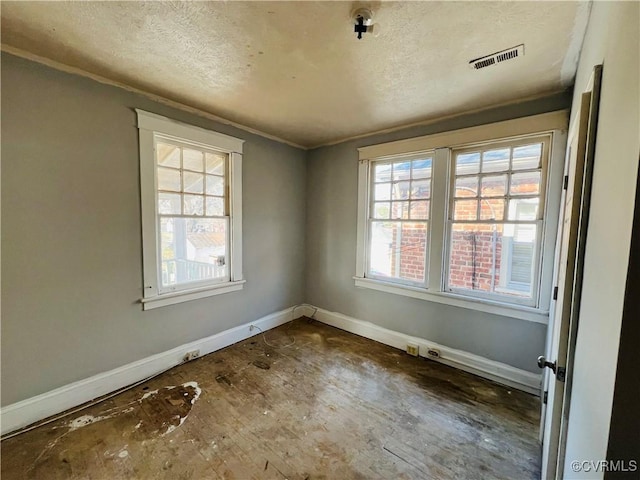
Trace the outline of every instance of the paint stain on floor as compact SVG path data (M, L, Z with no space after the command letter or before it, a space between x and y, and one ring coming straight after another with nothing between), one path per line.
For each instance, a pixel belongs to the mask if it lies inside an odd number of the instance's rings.
M169 435L184 424L201 394L201 390L197 382L190 381L177 386L172 385L141 393L137 390L138 397L122 405L100 409L95 413L85 413L67 417L51 424L42 427L49 439L25 473L26 478L52 478L52 472L60 468L61 463L73 475L72 465L77 466L85 462L83 455L88 451L100 446L103 451L101 462L126 462L130 456L140 452L148 441L155 437ZM97 405L85 411L92 411L101 405Z

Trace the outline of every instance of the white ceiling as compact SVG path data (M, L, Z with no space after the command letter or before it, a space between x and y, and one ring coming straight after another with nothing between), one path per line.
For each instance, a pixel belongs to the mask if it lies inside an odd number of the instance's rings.
M309 148L367 133L510 102L527 97L563 90L572 83L588 15L588 3L578 2L371 2L379 36L367 35L360 41L356 39L351 18L352 2L21 2L1 1L2 44L150 92ZM523 43L526 56L477 71L468 67L469 60Z

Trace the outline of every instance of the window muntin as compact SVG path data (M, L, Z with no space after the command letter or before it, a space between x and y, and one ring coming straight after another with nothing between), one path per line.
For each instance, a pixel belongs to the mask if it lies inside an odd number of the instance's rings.
M214 283L230 281L229 262L229 211L228 186L229 154L201 145L161 135L154 134L156 169L156 205L159 237L158 266L159 292L164 293Z
M542 224L544 216L544 196L550 136L526 137L514 142L498 142L452 150L452 174L448 227L448 242L446 291L535 307L538 298L542 236Z
M427 258L429 235L428 231L430 204L433 154L376 161L372 162L370 184L368 230L369 234L366 276L404 284L425 286L427 281L428 262Z

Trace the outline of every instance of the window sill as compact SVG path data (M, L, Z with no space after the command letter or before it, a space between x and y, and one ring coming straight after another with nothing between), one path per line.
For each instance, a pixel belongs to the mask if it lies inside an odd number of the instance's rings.
M525 320L543 324L548 324L548 312L529 307L511 305L480 299L471 298L457 294L445 292L430 292L425 289L414 287L394 284L387 282L366 278L354 277L356 287L367 288L385 292L464 308L479 311Z
M153 297L140 299L144 310L148 310L184 302L221 294L242 290L245 282L245 280L228 282L196 289L186 290L158 295Z

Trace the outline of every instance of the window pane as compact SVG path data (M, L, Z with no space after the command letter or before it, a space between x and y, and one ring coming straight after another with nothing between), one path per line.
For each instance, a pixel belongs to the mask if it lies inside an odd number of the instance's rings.
M498 175L494 176L484 176L481 181L481 196L485 197L492 196L504 196L506 193L506 185L507 175Z
M184 192L195 193L204 193L204 175L186 171L183 172Z
M410 205L410 219L429 219L429 201L412 201Z
M399 202L392 202L391 217L393 219L409 219L409 202L405 201L401 201Z
M156 147L157 151L157 161L158 165L176 168L180 168L180 148L176 146L162 143L158 143Z
M392 168L391 164L375 164L374 169L374 174L375 182L389 182L391 179L391 172Z
M178 192L181 191L180 176L180 171L171 169L163 168L159 167L157 171L158 190L165 190L174 191Z
M427 224L423 222L379 222L373 221L371 227L372 232L369 265L370 273L377 276L383 276L421 283L425 282L425 263L427 243Z
M381 219L388 219L390 214L390 202L378 202L374 204L373 214L374 218Z
M449 275L448 284L450 288L501 294L524 298L531 298L535 263L536 225L494 224L453 224L452 230L449 264Z
M455 200L454 215L454 220L477 220L477 208L478 204L477 200Z
M412 163L412 179L426 178L430 178L432 171L432 158L421 160L414 160Z
M204 197L199 195L184 195L183 199L184 211L184 215L204 215Z
M220 175L225 175L224 165L227 155L223 154L205 153L206 163L206 172L211 174Z
M197 150L187 149L186 147L183 151L183 169L201 172L203 171L203 152Z
M512 195L531 194L538 194L540 191L540 180L541 176L540 171L516 173L511 175L511 181L510 192Z
M160 231L161 280L163 287L192 282L228 277L227 256L227 219L193 219L177 217L163 217L160 221Z
M477 196L478 190L478 185L479 177L475 176L470 177L462 177L456 179L455 188L455 197L473 197Z
M475 153L461 154L457 155L456 160L456 175L474 174L479 172L480 160L480 152L473 152Z
M206 193L210 195L222 196L224 192L224 178L222 177L207 175L206 178Z
M403 222L401 228L401 237L398 242L400 247L399 251L399 255L400 270L399 274L400 278L412 281L425 282L425 261L426 257L427 225L424 223Z
M494 225L460 224L453 223L452 229L449 262L449 287L466 289L471 290L492 291L492 287L494 268L494 260L497 264L498 252L498 237L501 233L500 226Z
M371 222L371 236L369 266L370 273L377 276L396 276L396 267L394 247L398 229L399 222Z
M411 199L427 199L430 197L430 193L431 179L425 180L416 180L412 181L411 186Z
M537 239L537 226L533 224L520 225L516 224L506 224L504 230L501 273L502 277L498 283L498 292L507 294L528 297L532 295L533 278L535 270L535 247Z
M158 192L158 212L161 214L181 214L181 194L177 194Z
M395 200L408 199L410 191L410 181L403 181L401 182L397 182L392 184L392 199Z
M540 163L542 148L542 143L518 147L513 148L512 168L513 170L532 169L540 168Z
M504 148L502 149L491 150L483 152L482 159L482 173L505 171L509 169L510 148Z
M533 221L537 219L538 214L539 198L534 198L532 199L512 199L509 201L509 205L508 220Z
M502 220L504 216L504 210L505 200L502 198L484 199L480 200L480 219L485 220Z
M223 198L217 197L206 197L206 216L225 216L224 207L224 203Z
M391 183L383 183L381 184L376 184L374 191L374 201L386 200L390 200L391 196Z
M404 162L398 162L393 164L393 181L402 180L408 180L410 177L411 166L411 162L408 161Z

